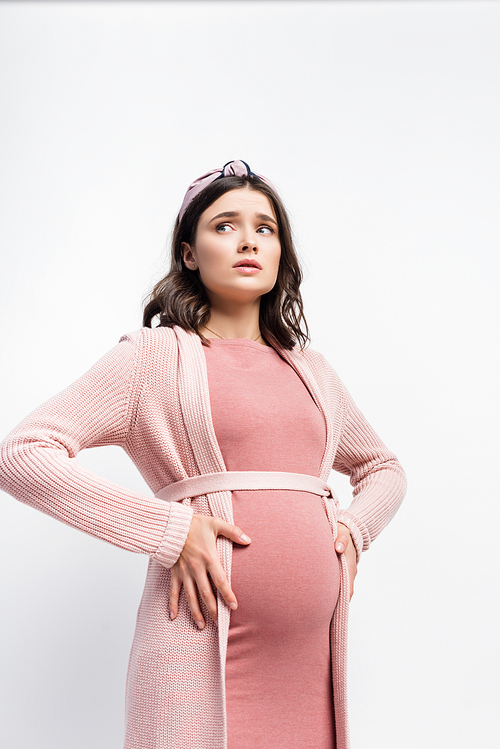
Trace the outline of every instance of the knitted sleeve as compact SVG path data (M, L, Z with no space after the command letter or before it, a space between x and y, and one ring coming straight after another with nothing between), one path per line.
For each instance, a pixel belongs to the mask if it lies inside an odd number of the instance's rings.
M181 503L169 503L125 489L98 476L80 466L76 460L77 453L84 448L107 445L124 445L133 413L130 394L135 390L137 349L137 342L125 336L119 344L100 360L77 381L34 411L0 444L0 488L22 501L78 529L128 550L150 555L169 568L175 563L185 543L193 511Z
M362 551L367 550L371 542L389 522L396 512L405 494L406 480L402 467L394 454L390 452L368 423L354 403L350 396L344 388L345 404L345 417L340 440L333 465L333 469L349 476L353 491L353 500L348 509L340 511L338 520L349 528L356 548L358 561Z

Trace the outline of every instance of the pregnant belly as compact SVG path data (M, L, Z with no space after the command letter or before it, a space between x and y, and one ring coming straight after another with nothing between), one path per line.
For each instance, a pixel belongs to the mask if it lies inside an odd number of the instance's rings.
M331 691L330 642L330 624L338 597L340 577L338 560L329 523L319 497L302 492L233 492L234 522L253 539L248 547L234 545L231 577L232 587L238 600L238 609L231 613L226 669L229 747L302 746L314 736L314 747L331 749L333 745L333 704ZM263 736L256 727L262 725Z
M253 540L249 546L234 545L231 577L233 589L238 599L239 609L231 614L231 634L235 635L238 628L258 627L261 636L265 632L293 638L295 633L304 633L305 627L309 632L329 625L337 601L339 585L339 566L329 523L320 498L314 495L295 492L233 492L233 508L234 522Z

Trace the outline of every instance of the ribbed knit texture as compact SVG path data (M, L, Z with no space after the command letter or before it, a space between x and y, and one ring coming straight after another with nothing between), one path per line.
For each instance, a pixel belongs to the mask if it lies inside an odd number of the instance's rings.
M219 492L174 505L125 489L84 470L74 459L80 449L110 444L121 445L135 463L154 495L167 484L196 475L225 470L211 420L205 360L199 338L178 329L145 329L126 337L75 383L34 411L3 441L0 451L0 487L19 499L81 530L130 551L147 554L151 557L137 623L128 672L126 749L225 749L224 669L230 611L219 598L219 628L211 622L208 612L202 607L208 625L201 631L194 625L183 594L177 619L172 621L168 618L169 569L179 556L188 533L192 512L216 515L232 523L231 493ZM352 533L359 553L365 550L392 517L404 495L405 481L401 467L363 418L334 372L320 354L310 350L279 353L297 370L323 414L327 427L327 443L320 478L327 482L331 467L350 475L354 497L351 507L338 515ZM348 749L346 685L346 646L349 587L344 559L340 596L332 624L332 659L337 749ZM232 544L220 537L218 545L223 565L230 576ZM333 534L336 530L334 502L326 502Z

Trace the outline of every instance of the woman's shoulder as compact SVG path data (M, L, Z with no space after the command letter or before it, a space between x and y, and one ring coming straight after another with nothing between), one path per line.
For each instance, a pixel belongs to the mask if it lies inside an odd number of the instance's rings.
M319 371L333 373L333 369L322 353L308 346L304 348L302 348L295 346L291 353L296 358L300 360L312 368Z
M143 327L137 330L123 334L118 341L121 343L127 343L140 350L146 352L152 356L156 353L164 356L170 352L177 352L178 348L179 337L193 336L194 334L186 332L177 326L171 327L162 326L153 328Z
M194 333L186 331L178 326L168 327L162 326L153 328L145 327L122 335L118 347L128 347L128 356L134 360L134 368L140 379L142 373L156 371L159 378L163 376L169 377L177 370L180 358L189 365L199 354L198 349L201 345L198 336Z
M123 342L127 341L139 346L142 346L157 342L166 344L175 342L176 336L173 328L161 327L150 328L148 327L143 327L139 329L131 332L124 333L118 341Z
M295 347L290 354L298 361L309 370L316 381L319 385L328 388L334 387L335 390L344 389L343 384L337 373L322 353L310 347L301 348Z

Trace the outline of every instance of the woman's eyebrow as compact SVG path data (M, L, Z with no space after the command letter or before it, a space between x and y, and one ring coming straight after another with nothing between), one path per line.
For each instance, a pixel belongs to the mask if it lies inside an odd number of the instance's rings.
M238 212L234 211L227 211L218 214L211 219L211 221L213 221L220 218L232 218L236 217L240 215Z
M276 225L277 225L277 221L275 219L268 215L263 213L257 213L256 216L261 220L262 220L274 223Z
M227 211L218 214L212 218L210 222L222 218L233 218L237 217L241 214L236 211ZM277 223L275 219L268 215L263 213L255 213L256 217L260 220L271 222L277 225Z

